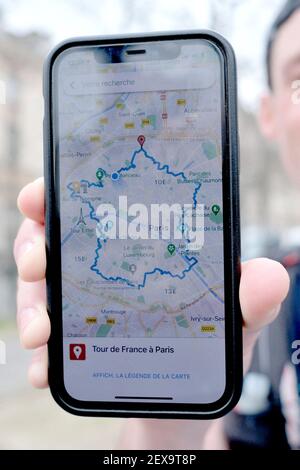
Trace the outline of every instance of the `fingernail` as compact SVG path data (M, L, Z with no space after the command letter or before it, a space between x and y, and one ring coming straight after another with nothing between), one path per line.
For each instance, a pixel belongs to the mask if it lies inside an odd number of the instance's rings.
M27 309L23 309L18 315L18 321L21 332L23 332L32 321L35 317L36 318L39 312L34 308L25 308Z

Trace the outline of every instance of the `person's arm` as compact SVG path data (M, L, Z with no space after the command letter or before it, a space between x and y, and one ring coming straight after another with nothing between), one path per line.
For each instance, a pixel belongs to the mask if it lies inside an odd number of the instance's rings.
M29 378L34 387L47 387L47 343L50 332L50 323L46 310L45 272L46 267L44 221L44 180L40 178L22 189L18 199L18 206L21 212L25 215L26 219L21 226L14 244L14 254L18 268L19 278L17 300L17 317L21 342L25 348L34 349L35 353L29 369ZM289 277L282 265L272 260L262 258L243 263L240 290L240 300L244 321L244 369L249 368L253 347L261 329L266 325L274 320L278 313L282 302L287 294L289 286ZM222 435L222 420L218 420L213 423L208 421L141 419L131 419L126 421L119 443L120 447L124 449L169 449L226 448L226 443Z

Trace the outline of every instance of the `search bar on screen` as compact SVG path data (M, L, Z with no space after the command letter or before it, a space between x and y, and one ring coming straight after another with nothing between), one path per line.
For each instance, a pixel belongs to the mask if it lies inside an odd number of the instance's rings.
M209 67L195 68L191 69L172 69L159 72L155 71L127 73L111 73L104 76L100 74L80 75L72 77L65 81L64 86L65 93L71 95L84 95L105 94L131 92L138 92L168 90L205 89L209 88L214 84L216 77L216 71Z

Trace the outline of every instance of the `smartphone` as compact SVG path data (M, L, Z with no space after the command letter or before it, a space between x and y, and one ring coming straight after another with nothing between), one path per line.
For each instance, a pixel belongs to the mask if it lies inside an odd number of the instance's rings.
M237 402L241 392L242 372L241 315L238 296L240 269L239 201L238 182L238 136L236 90L236 70L233 49L223 37L208 31L191 31L141 35L71 39L57 46L46 61L44 75L45 119L44 124L46 206L47 296L51 328L49 344L49 383L54 398L65 410L79 415L170 418L216 418L229 411Z

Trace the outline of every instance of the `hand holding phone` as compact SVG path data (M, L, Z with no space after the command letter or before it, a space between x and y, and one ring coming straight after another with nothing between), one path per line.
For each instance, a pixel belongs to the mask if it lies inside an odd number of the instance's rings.
M78 414L132 416L208 418L219 416L235 404L240 394L242 373L241 348L241 317L238 296L239 281L238 136L237 128L235 66L233 53L228 43L216 34L200 32L142 36L72 40L61 45L50 55L45 71L45 154L48 305L52 330L49 346L50 367L49 372L50 386L55 399L67 410Z
M52 210L57 211L59 204L59 199L56 199L53 194L52 195L48 201L47 207L49 219L48 218L47 222L48 224L51 217L50 216ZM48 260L48 264L49 264L48 269L48 281L49 287L48 292L49 294L49 298L53 297L53 293L51 291L51 286L49 286L53 283L49 280L54 273L52 272L51 265L49 262L49 257ZM59 330L59 322L61 319L59 321L59 315L57 316L58 324L53 317L52 322L52 337L54 338L57 333L57 326ZM79 357L81 356L82 352L81 343L78 344L78 342L74 342L73 344L75 348L77 346L76 350ZM46 131L48 128L48 126L52 127L52 123L50 123L48 119L49 117L50 116L46 115ZM57 235L57 230L53 230L55 225L51 224L51 229L52 235ZM51 170L51 167L52 163L47 161L46 159L47 166L49 163L49 167L48 170ZM52 205L51 207L49 203L53 203L54 201L55 205L54 203L55 207L57 202L58 203L56 208ZM49 148L51 151L51 147L52 143L49 139L48 144L49 142ZM51 341L50 343L50 361L51 359ZM55 337L57 338L55 339L61 338L60 335ZM233 132L236 132L236 128L233 128ZM131 37L130 41L134 42L134 41ZM97 137L96 139L92 139L96 142L97 142ZM162 417L164 415L160 413L159 415ZM107 38L106 43L106 45L109 41ZM164 113L164 118L166 118L165 114ZM79 359L77 363L81 362L80 361ZM170 39L174 39L171 36ZM118 41L122 43L122 40ZM51 238L51 241L53 241L53 238ZM78 349L78 346L81 348L81 349ZM51 369L51 364L50 366L50 371ZM25 269L24 273L27 270ZM207 38L207 34L206 32L206 36ZM232 92L232 88L231 86L231 90ZM182 106L183 102L181 102ZM49 234L48 232L48 236L49 238ZM59 348L62 346L58 346ZM60 381L61 377L59 377ZM147 411L146 409L146 413L147 415ZM180 106L179 102L178 105ZM57 170L54 171L58 171L58 168ZM115 55L118 56L118 54ZM199 414L196 415L199 416ZM139 134L142 135L144 134ZM47 156L47 151L46 154ZM99 175L100 177L100 172Z
M47 344L50 331L49 318L46 310L44 282L46 265L44 239L44 185L43 178L39 178L22 189L18 198L18 206L21 212L26 217L19 230L14 245L14 253L17 264L19 276L17 298L17 315L20 338L23 347L34 350L32 359L28 372L29 380L34 387L43 388L48 385L48 371ZM244 333L243 349L244 371L248 369L254 344L261 330L275 319L279 311L280 304L284 299L287 293L289 285L289 279L286 271L280 263L267 259L255 259L242 264L240 291L240 301L243 313ZM140 433L140 428L135 426L124 429L123 435L126 440L125 447L129 448L133 445L143 448L156 442L157 446L169 445L170 439L168 428L169 420L157 422L157 426L152 426L153 420L137 420L146 432ZM194 433L195 440L191 441L191 429L188 425L184 434L181 421L175 421L172 430L172 440L174 448L182 448L188 445L195 449L199 444L199 433ZM210 430L207 437L209 441L208 448L219 448L214 426ZM159 427L160 433L156 432ZM28 247L29 240L31 248Z

